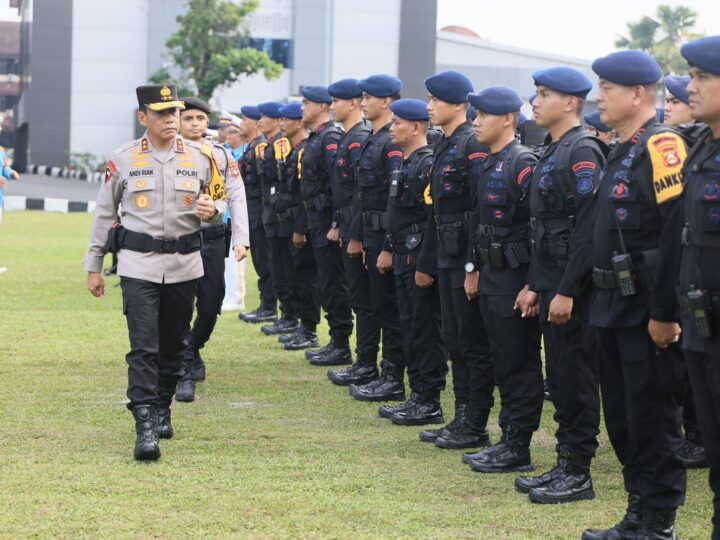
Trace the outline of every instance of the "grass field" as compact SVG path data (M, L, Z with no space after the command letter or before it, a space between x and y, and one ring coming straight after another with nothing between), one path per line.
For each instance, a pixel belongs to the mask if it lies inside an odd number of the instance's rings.
M239 322L235 314L223 315L204 354L208 367L208 381L199 385L196 403L174 405L175 439L161 442L162 457L157 463L136 463L132 458L134 431L130 413L125 408L127 334L116 277L108 280L106 298L95 299L87 292L81 264L92 216L20 212L6 213L0 231L0 265L10 268L0 279L0 538L226 538L578 538L586 526L609 526L621 517L626 502L619 468L604 432L593 470L597 500L569 505L537 507L513 489L513 475L480 475L460 463L461 452L441 450L417 441L418 428L401 428L377 417L377 406L353 401L345 389L330 384L323 369L310 366L301 352L285 353L274 339L263 336L257 327ZM709 538L711 500L706 471L690 471L687 504L679 512L678 527L682 538ZM542 427L533 440L532 453L539 470L549 468L554 462L552 406L546 403ZM258 304L254 279L248 276L249 307ZM447 391L442 400L451 410L452 397ZM498 436L494 410L491 434Z

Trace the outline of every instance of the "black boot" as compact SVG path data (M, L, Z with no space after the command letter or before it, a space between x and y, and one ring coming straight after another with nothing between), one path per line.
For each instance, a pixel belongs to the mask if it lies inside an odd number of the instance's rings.
M501 437L497 443L491 446L486 447L479 451L471 453L464 453L462 457L462 462L469 465L473 461L480 459L485 459L488 455L504 451L504 444L506 441L506 434L503 430Z
M699 468L703 468L707 467L707 463L705 455L705 448L701 445L689 439L685 439L677 455L679 459L683 462L688 469Z
M157 412L155 408L148 405L141 405L133 408L132 411L136 424L136 440L134 452L134 458L137 460L156 460L160 457L159 438L157 432Z
M563 471L567 466L568 461L569 449L566 445L558 445L557 452L558 450L557 465L549 471L538 476L520 476L515 479L515 485L517 490L522 493L529 493L531 489L537 488L549 485L557 478L562 475ZM468 462L478 458L468 459Z
M347 342L339 343L334 340L325 348L319 350L324 352L319 352L316 354L307 356L310 351L306 351L306 357L308 357L310 364L317 366L347 365L352 363L352 357L349 345Z
M364 385L350 385L349 390L351 395L356 399L362 401L402 401L406 399L405 388L402 372L393 364L383 359L383 370L382 374L379 378Z
M633 540L676 540L675 523L676 509L655 509L646 507L641 518L640 527Z
M291 317L284 316L281 318L276 320L273 324L262 326L261 331L266 335L270 335L291 334L298 328L299 324L297 320Z
M160 390L157 411L157 433L159 438L164 439L169 439L173 437L174 433L173 427L171 421L171 410L170 408L174 394L170 391Z
M378 415L383 418L389 419L397 412L403 411L413 406L419 398L418 394L413 392L408 400L396 406L387 405L383 405L379 407Z
M272 322L277 320L277 310L273 307L261 304L257 309L248 313L240 313L238 316L240 320L251 323L255 323Z
M302 330L301 326L298 325L292 333L278 335L278 342L284 345L284 344L288 343L297 339Z
M582 540L623 540L629 538L634 538L640 527L640 522L643 511L642 504L638 494L628 493L628 504L625 515L619 523L610 529L589 529L584 531L582 535Z
M491 445L489 435L487 431L487 422L489 414L489 410L482 410L472 407L467 407L462 422L455 428L442 435L435 440L435 445L440 448L449 449L458 449L475 448L487 446Z
M418 395L412 406L394 413L390 418L391 422L397 425L408 426L412 426L432 424L442 424L444 421L442 409L439 400L439 396L426 396Z
M291 351L301 350L319 346L319 341L315 330L303 326L300 331L296 335L295 339L289 341L284 344L284 349Z
M532 502L542 504L559 504L583 500L590 500L595 498L590 470L591 457L581 456L570 452L565 467L561 467L561 474L546 485L534 488L529 491L529 498Z
M419 433L419 438L421 442L433 443L440 437L447 436L449 432L458 427L462 421L465 412L466 406L465 404L460 404L456 403L455 408L455 415L453 420L446 425L438 429L425 430Z
M314 357L323 355L329 352L334 349L335 345L333 339L324 347L317 349L306 350L304 354L307 359L310 360Z
M194 355L192 351L187 351L184 361L184 372L177 384L175 395L175 399L179 402L193 402L195 399L195 384L194 373L192 369L192 362L194 358Z
M378 367L374 364L365 364L357 362L348 368L343 370L329 370L326 375L334 384L342 386L359 385L364 385L378 378L379 374Z
M474 471L488 473L523 472L535 470L532 463L529 448L532 433L518 431L512 426L508 426L506 433L506 440L503 442L482 452L483 455L477 459L470 462L470 466Z
M195 381L204 381L206 378L206 367L204 361L201 356L199 351L194 351L194 357L191 363L191 367Z

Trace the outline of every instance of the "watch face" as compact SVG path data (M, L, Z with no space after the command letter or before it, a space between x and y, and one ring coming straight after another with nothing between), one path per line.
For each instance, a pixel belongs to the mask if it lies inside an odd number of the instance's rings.
M466 263L465 267L465 271L468 273L470 273L474 271L475 269L474 264L472 263Z

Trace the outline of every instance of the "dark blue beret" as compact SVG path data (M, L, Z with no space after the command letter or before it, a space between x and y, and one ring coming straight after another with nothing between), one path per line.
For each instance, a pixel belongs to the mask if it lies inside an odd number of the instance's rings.
M381 74L377 75L373 75L357 82L363 92L376 97L387 97L397 95L402 89L402 82L396 77L385 74Z
M211 110L210 106L206 102L199 98L193 97L182 98L182 100L185 104L185 110L189 110L194 109L202 111L210 116Z
M429 121L429 118L427 108L427 103L421 100L415 99L401 99L392 103L390 107L393 113L397 116L406 120L413 121Z
M612 53L604 57L596 59L592 65L593 71L601 78L614 83L626 86L645 85L655 83L661 79L663 75L662 70L656 61L645 52L638 50L626 50Z
M720 75L720 36L708 36L693 41L686 44L681 48L681 53L690 65L711 73Z
M537 96L536 92L535 94L534 92L530 97L528 101L531 106L532 106L533 103Z
M518 112L522 106L522 101L518 94L511 88L503 86L493 86L485 89L478 93L469 93L467 96L471 104L479 111L492 115L503 115L509 113Z
M687 87L691 79L690 76L674 76L670 75L665 77L664 83L669 93L684 103L689 104L689 94L687 90Z
M464 75L456 71L445 71L434 75L425 79L425 85L428 92L437 98L448 103L457 104L467 102L467 95L474 91L471 81Z
M520 113L518 120L518 126L528 121L528 117L522 113Z
M280 107L279 112L280 116L284 118L295 119L302 119L302 102L291 102L291 103L284 105Z
M475 108L471 105L469 105L466 112L466 120L472 122L476 116L476 112Z
M664 108L660 107L656 107L656 116L659 122L662 123L664 122L665 114Z
M262 114L257 106L241 106L241 114L246 117L255 120L259 120Z
M613 130L603 123L600 119L600 111L597 110L593 112L584 116L584 120L586 124L601 132L609 132Z
M532 76L536 86L541 85L561 93L576 96L584 99L592 88L592 82L583 74L578 70L568 67L554 67L536 71Z
M327 87L321 86L304 86L302 89L302 93L303 97L310 101L317 103L332 103L332 98L328 91Z
M360 97L362 96L362 90L358 84L357 79L343 79L331 84L328 88L328 92L330 96L339 99L347 100Z
M266 102L258 104L258 108L261 114L271 118L279 118L282 116L279 111L284 104L280 102L274 101Z

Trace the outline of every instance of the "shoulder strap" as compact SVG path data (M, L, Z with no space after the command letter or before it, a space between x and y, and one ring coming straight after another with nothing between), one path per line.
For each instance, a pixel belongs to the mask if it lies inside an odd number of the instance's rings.
M556 166L554 170L554 176L559 180L563 195L567 203L574 204L575 194L572 181L572 164L570 163L572 154L576 147L580 142L588 140L594 142L606 158L611 150L603 141L583 130L572 134L565 138L559 145L556 151Z
M513 194L515 196L519 195L518 190L519 186L516 184L517 172L516 170L518 162L523 158L527 156L538 156L529 148L520 144L515 144L510 150L504 161L503 168L503 178L505 183Z
M474 132L470 132L461 134L456 145L456 150L455 163L458 170L463 174L468 173L467 161L468 159L468 152L467 150L469 143L475 136Z
M413 178L417 177L422 168L426 166L429 160L431 160L433 152L431 148L425 147L418 151L415 158L408 169L408 177Z

